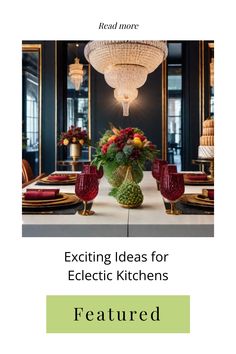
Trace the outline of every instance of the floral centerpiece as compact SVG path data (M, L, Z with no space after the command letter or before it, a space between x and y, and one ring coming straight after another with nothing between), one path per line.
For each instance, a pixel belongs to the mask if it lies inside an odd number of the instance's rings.
M118 129L112 126L111 129L106 131L105 133L99 141L94 158L92 163L98 167L103 166L105 175L107 178L109 183L114 187L119 187L124 180L128 167L131 171L133 179L137 184L142 180L144 167L147 160L153 160L157 154L156 146L151 143L140 129L131 127L123 129Z
M58 146L70 146L70 155L74 161L75 160L78 159L81 155L81 149L83 145L90 145L90 141L86 130L82 130L80 127L76 127L72 125L73 126L70 126L67 132L62 132L60 136L58 144L60 145Z
M59 139L59 145L63 145L67 146L69 144L74 144L79 143L80 145L89 144L89 139L86 130L82 130L80 127L76 127L72 125L68 130L67 132L62 132Z

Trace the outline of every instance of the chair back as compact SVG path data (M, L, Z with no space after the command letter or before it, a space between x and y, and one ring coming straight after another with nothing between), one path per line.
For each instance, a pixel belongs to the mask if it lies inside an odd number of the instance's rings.
M22 161L22 183L24 183L29 182L29 181L34 179L34 177L32 169L28 161L24 159Z

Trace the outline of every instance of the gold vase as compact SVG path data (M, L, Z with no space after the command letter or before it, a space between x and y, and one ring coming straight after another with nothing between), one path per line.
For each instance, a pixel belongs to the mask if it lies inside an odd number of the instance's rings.
M77 143L73 143L71 144L70 145L70 157L71 157L73 161L77 161L81 156L81 144Z

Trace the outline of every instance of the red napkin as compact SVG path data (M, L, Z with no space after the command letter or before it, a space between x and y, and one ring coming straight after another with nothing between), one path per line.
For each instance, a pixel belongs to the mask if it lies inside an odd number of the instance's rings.
M203 174L185 174L185 177L190 180L195 181L202 181L207 180L207 176L204 172Z
M25 200L43 200L52 199L56 198L59 193L59 189L27 189L24 195Z
M48 180L57 181L64 181L69 180L69 176L67 175L62 175L52 174L54 175L49 175L48 178Z

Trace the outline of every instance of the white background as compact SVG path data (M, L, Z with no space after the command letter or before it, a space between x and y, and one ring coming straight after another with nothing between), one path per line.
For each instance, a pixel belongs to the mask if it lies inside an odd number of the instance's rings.
M82 353L146 353L151 352L191 354L200 353L235 353L235 236L235 103L235 40L233 36L234 12L229 0L218 6L215 2L168 1L165 6L157 1L120 1L114 2L73 1L60 3L51 1L40 2L24 1L1 4L1 54L0 58L1 102L0 108L1 132L1 184L1 268L1 298L0 305L2 353ZM216 182L216 196L215 237L211 239L160 238L124 239L87 239L79 238L49 239L21 239L21 207L20 203L21 167L21 40L102 39L128 39L181 39L215 39ZM191 334L46 334L46 317L45 298L47 294L168 294L191 295ZM171 254L167 265L149 269L153 271L169 271L169 282L111 283L67 283L66 276L67 267L63 262L64 250L82 252L86 250L109 252L126 250L132 253L148 253L154 250ZM98 31L99 21L107 22L140 23L139 31Z

